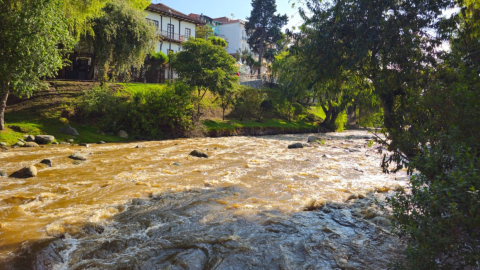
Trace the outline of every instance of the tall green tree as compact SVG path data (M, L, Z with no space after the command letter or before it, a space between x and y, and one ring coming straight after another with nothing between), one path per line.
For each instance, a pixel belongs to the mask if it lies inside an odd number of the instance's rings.
M5 130L4 115L9 94L14 94L18 96L31 95L33 91L42 86L41 77L53 77L58 69L64 65L65 61L63 56L73 48L74 40L68 30L68 24L62 6L62 1L58 0L1 0L0 5L0 93L1 97L0 104L0 130Z
M129 71L132 66L139 67L143 65L145 58L149 53L153 52L155 44L158 39L155 27L146 21L144 13L133 6L126 0L113 0L102 9L103 15L97 18L93 21L93 29L94 35L87 35L85 38L85 43L92 47L95 54L94 62L99 69L99 79L104 80L109 76L113 79L120 75L124 75L127 80Z
M235 65L235 61L222 46L217 46L206 40L202 39L193 39L193 38L183 43L183 50L175 54L171 55L171 66L184 82L197 90L196 105L197 103L197 113L196 117L198 121L201 114L200 109L200 103L208 90L215 94L227 93L223 90L233 87L233 83L239 79L235 75L237 68Z
M286 14L284 15L275 14L277 10L276 0L252 0L252 9L250 17L247 18L248 22L245 24L245 28L249 37L248 42L253 52L258 53L259 57L258 62L262 64L262 60L264 52L264 48L275 46L276 42L282 38L281 28L288 23L288 18Z
M200 25L196 27L196 38L200 38L203 39L208 40L209 38L214 36L214 32L212 28L208 25Z

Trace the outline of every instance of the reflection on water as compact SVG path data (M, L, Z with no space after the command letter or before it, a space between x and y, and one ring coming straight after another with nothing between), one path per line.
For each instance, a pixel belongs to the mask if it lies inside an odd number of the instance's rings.
M56 237L64 238L56 247L57 258L53 269L165 269L168 265L172 269L379 269L385 268L389 260L399 255L398 239L388 233L388 221L374 205L372 192L376 189L387 190L405 184L405 175L383 175L379 166L382 157L373 149L365 146L369 134L363 131L349 131L344 133L310 134L325 139L325 144L314 143L304 149L286 149L293 142L306 142L309 135L287 135L255 137L201 138L168 141L98 145L87 147L51 146L35 149L13 149L0 153L0 168L9 173L47 158L52 160L53 167L40 169L37 178L23 179L0 178L0 261L8 261L24 242ZM75 163L67 157L75 152L81 152L87 156L87 162ZM209 159L187 156L194 149L208 153Z

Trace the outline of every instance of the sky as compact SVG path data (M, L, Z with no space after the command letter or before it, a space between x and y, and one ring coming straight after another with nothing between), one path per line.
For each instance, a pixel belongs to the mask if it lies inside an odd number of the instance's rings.
M210 0L206 1L198 0L151 0L152 3L161 3L187 15L191 13L199 14L203 13L203 14L213 18L224 17L232 17L232 13L234 19L246 19L250 14L252 8L251 5L251 0ZM277 0L277 13L286 14L289 18L288 28L292 28L292 26L301 26L302 21L296 9L291 8L293 0Z

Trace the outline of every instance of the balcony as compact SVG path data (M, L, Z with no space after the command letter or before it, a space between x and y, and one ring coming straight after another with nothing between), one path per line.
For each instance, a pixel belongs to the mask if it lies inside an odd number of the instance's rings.
M183 42L187 40L188 40L189 37L185 35L181 35L178 33L171 33L167 31L159 31L159 34L167 40L171 38L172 41L177 42Z

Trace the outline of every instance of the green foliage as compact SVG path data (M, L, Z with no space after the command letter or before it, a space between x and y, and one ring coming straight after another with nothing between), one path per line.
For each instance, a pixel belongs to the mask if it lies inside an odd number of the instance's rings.
M225 48L229 45L228 44L225 40L225 39L219 37L211 36L207 39L214 45L219 46Z
M99 78L103 81L110 79L115 81L118 76L122 75L124 80L130 80L129 72L132 66L137 67L141 67L147 54L151 53L158 38L155 27L146 21L144 13L134 7L124 0L112 0L102 9L103 15L95 19L92 26L95 36L89 35L85 37L84 46L92 47L95 53L94 63L99 67Z
M133 87L129 87L117 92L110 91L107 87L96 87L86 93L81 104L81 108L88 117L96 117L101 119L103 127L108 130L115 131L122 129L128 130L130 133L150 138L161 138L167 132L174 132L178 135L182 135L191 128L191 116L193 107L191 103L190 88L182 83L175 83L177 84L164 86L154 85L147 86L141 85Z
M283 38L281 28L288 23L288 18L286 14L284 15L274 14L277 11L276 0L252 0L252 10L250 15L247 19L245 26L248 36L249 34L248 42L252 51L258 54L259 58L258 62L262 64L262 59L264 52L264 48L275 46L277 41Z
M1 58L0 65L0 130L4 130L4 114L9 93L19 96L28 96L42 85L41 78L54 76L57 70L63 66L65 62L63 56L72 49L74 42L68 31L68 26L59 0L27 0L23 1L11 0L2 0L0 4L0 54Z
M168 56L163 53L160 50L159 52L152 54L148 56L147 57L145 61L145 67L147 70L147 72L153 73L156 78L156 82L163 82L164 76L165 67L169 60Z
M200 117L200 103L204 96L207 90L215 94L220 94L225 93L224 89L232 89L234 82L238 80L236 75L237 69L235 65L235 59L231 57L223 47L217 46L206 40L202 39L190 39L183 43L183 50L171 56L171 64L173 69L177 72L184 83L197 89L197 97L195 102L197 103L197 118Z
M200 25L196 27L196 38L205 39L203 40L208 40L209 38L214 36L214 32L212 28L208 25Z
M247 117L261 119L262 113L263 111L261 105L266 98L266 94L254 88L242 86L240 86L237 93L236 99L235 108L239 113L239 118L241 122Z

